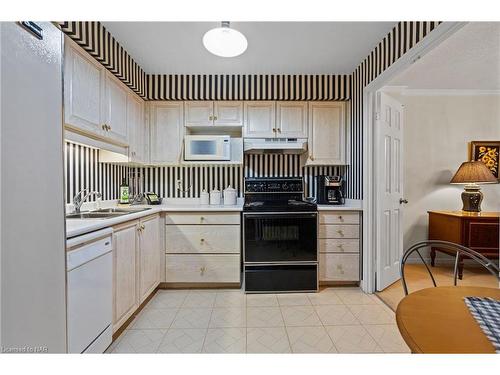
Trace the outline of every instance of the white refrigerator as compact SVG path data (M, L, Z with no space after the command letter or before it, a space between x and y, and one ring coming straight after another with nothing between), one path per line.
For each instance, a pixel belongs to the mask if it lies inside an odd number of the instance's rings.
M62 62L63 37L61 31L51 22L37 22L23 27L21 23L1 22L0 27L0 172L0 222L1 260L0 277L1 305L0 346L3 352L39 352L62 353L67 351L66 338L66 296L64 191L63 185Z

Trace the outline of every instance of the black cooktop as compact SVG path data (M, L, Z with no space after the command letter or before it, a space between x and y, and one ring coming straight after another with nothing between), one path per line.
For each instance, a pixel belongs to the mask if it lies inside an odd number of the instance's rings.
M244 205L244 211L261 212L313 212L317 211L317 205L309 202L296 200L290 200L286 201L282 200L278 200L274 201L258 201L246 202Z

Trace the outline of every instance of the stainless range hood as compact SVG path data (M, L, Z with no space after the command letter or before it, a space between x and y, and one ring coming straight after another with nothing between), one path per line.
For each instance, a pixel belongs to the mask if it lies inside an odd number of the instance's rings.
M276 153L281 154L301 154L307 151L307 138L253 138L255 139L247 138L244 141L244 152L248 154Z

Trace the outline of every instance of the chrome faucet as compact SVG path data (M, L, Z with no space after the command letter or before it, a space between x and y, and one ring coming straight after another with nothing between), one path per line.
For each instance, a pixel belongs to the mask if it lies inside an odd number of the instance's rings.
M73 199L74 211L78 214L82 205L88 198L89 196L94 195L98 198L102 197L101 193L97 191L90 191L87 189L82 189L81 191L77 193Z

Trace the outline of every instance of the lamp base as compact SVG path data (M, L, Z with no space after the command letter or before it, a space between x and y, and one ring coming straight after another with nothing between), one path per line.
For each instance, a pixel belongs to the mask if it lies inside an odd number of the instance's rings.
M483 195L481 191L480 192L480 187L476 184L465 185L464 191L461 195L462 203L463 201L463 206L462 210L468 212L481 212L481 203L483 199Z

